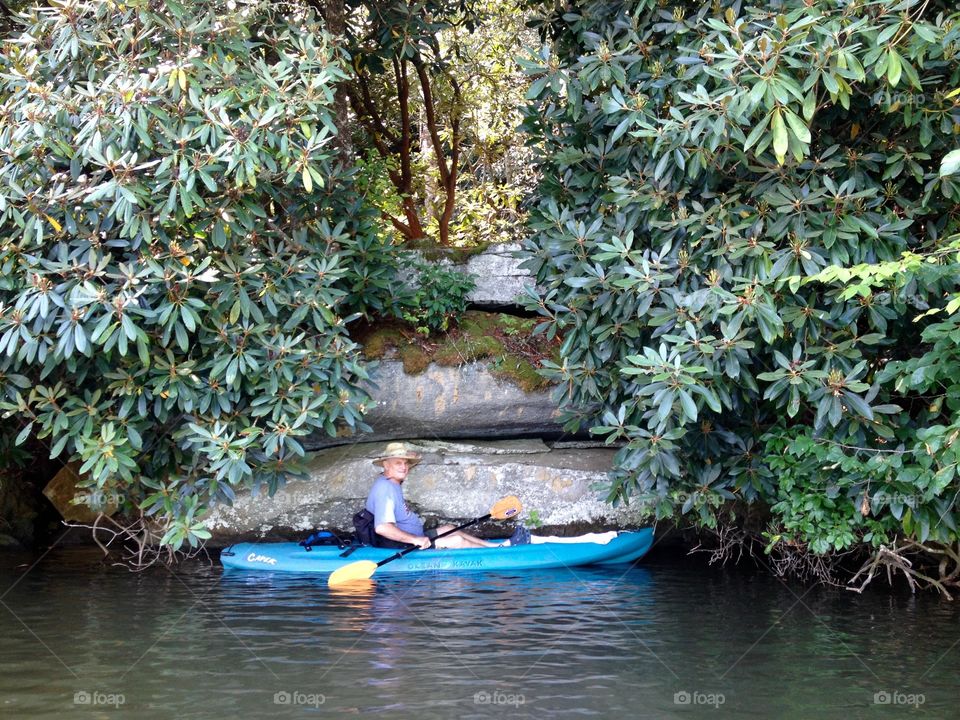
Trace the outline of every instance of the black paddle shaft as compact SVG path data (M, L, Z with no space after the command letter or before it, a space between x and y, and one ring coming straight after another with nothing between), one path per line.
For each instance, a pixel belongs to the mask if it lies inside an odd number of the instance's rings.
M474 519L436 536L435 540L446 536L476 524L490 519L493 514L488 514ZM413 546L381 560L377 564L377 568L387 563L400 558L414 551L421 549L417 546Z

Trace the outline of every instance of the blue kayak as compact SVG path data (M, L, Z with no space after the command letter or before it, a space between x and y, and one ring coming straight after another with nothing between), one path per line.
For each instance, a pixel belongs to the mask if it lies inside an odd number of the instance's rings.
M637 531L623 531L607 543L587 542L546 542L499 548L418 550L384 565L377 571L377 575L439 571L516 571L598 564L630 563L645 555L653 543L653 528L645 528ZM377 562L395 554L396 550L363 546L344 558L339 556L345 551L335 546L314 546L308 550L296 543L241 543L227 547L221 553L221 562L225 568L264 571L329 574L347 564L362 560Z

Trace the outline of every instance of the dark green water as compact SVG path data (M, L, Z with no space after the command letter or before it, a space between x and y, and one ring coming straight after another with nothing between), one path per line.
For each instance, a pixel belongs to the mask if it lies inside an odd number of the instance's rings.
M99 564L89 552L63 550L50 553L30 571L0 557L0 718L323 718L375 714L403 718L501 717L806 718L957 717L960 713L960 604L879 592L868 595L784 585L764 574L708 568L675 555L654 555L635 568L557 570L524 575L430 575L379 579L368 590L331 593L322 578L230 572L201 564L135 575Z

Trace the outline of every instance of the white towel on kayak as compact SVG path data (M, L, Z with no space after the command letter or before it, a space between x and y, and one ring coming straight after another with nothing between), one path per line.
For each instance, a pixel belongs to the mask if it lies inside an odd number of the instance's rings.
M558 543L588 543L607 544L618 536L618 531L609 531L601 533L590 533L575 537L541 536L531 535L531 544Z

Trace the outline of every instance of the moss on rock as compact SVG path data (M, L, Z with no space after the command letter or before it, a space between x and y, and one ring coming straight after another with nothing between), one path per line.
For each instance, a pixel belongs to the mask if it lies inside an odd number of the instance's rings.
M494 336L473 336L464 334L458 337L447 336L442 343L438 346L433 355L434 362L443 366L457 366L472 361L495 358L506 353L505 347Z
M397 353L403 364L405 372L410 375L416 375L425 371L432 361L431 354L423 348L415 344L408 343L398 348Z
M467 311L460 319L458 325L449 332L435 337L425 338L391 323L369 328L356 338L363 346L364 358L377 359L394 356L402 361L406 373L413 375L421 373L433 362L443 366L453 367L476 361L487 361L491 373L515 384L526 392L533 392L547 387L550 383L538 373L536 357L556 357L559 344L532 334L537 320L498 313Z
M364 333L356 339L363 347L363 357L369 360L378 360L388 354L391 348L400 348L407 344L407 340L399 328L389 325L385 325Z
M538 373L536 368L526 359L507 356L492 366L491 370L495 376L504 378L513 382L526 392L532 392L543 389L549 385L548 381Z
M391 348L400 348L408 344L407 340L397 327L390 326L378 327L358 341L362 342L364 358L368 360L373 360L385 357Z
M424 259L433 262L448 260L456 265L465 264L471 257L484 253L492 243L484 243L463 247L448 247L437 245L426 238L419 241L407 241L406 247L418 251Z

